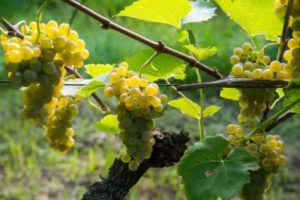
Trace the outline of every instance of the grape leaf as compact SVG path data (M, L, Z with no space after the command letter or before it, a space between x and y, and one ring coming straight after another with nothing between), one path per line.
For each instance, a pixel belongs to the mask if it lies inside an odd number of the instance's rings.
M180 28L181 26L180 22L182 18L186 16L190 12L192 8L188 0L138 0L131 5L127 7L116 15L119 16L135 18L141 20L147 21L168 24Z
M89 97L91 94L104 87L106 85L102 82L100 82L96 80L91 81L89 84L86 85L82 88L80 90L77 94L83 97Z
M201 119L201 108L198 104L187 98L180 98L178 99L169 101L168 104L169 105L173 107L178 109L184 114L197 119Z
M182 30L184 31L180 31L176 36L176 40L184 44L195 44L196 42L195 36L194 35L192 31L190 30Z
M109 73L105 73L92 79L89 79L86 85L79 90L77 94L82 96L84 97L88 97L93 93L103 88L108 83L108 79Z
M204 109L203 113L203 117L205 118L211 116L212 116L218 112L221 108L217 106L213 105L210 106Z
M179 59L166 54L162 54L157 57L156 57L152 63L152 66L148 66L144 69L143 74L146 77L152 82L157 80L162 79L166 80L170 78L180 79L180 80L184 79L186 75L185 72L186 67L182 60ZM126 59L126 61L129 65L129 69L130 69L138 73L145 62L146 61L153 55L154 51L151 49L145 49L136 54L131 57Z
M245 149L237 148L230 152L225 158L223 157L227 150L229 145L227 140L220 136L215 136L213 137L208 137L202 142L196 144L187 150L187 151L181 160L178 167L178 174L182 176L188 200L193 200L197 199L206 200L216 200L219 196L223 200L228 200L234 197L238 193L240 192L245 184L250 182L250 179L248 170L255 170L260 169L256 159L249 154Z
M232 88L224 88L221 90L220 97L221 97L225 99L228 99L234 101L238 101L240 96L240 93L238 89Z
M105 74L111 71L114 67L113 65L107 64L87 64L89 65L85 65L86 71L91 77L97 77L97 76Z
M216 47L208 48L197 48L193 45L187 45L183 46L183 47L189 50L189 52L193 54L197 59L201 61L207 59L209 57L213 56L217 53L217 49Z
M107 115L95 124L95 126L97 129L106 133L115 134L120 132L120 130L118 126L119 122L118 123L117 115L115 115L109 114L111 115Z
M274 14L274 1L270 0L233 0L235 1L229 0L216 0L216 1L222 9L222 10L228 14L230 18L238 24L250 34L251 36L265 34L267 39L276 41L277 36L281 35L281 31L283 26L283 21Z
M209 20L210 19L216 15L215 12L216 9L217 8L208 6L206 3L200 2L191 2L192 8L192 9L186 17L182 20L182 24L191 23L198 23Z

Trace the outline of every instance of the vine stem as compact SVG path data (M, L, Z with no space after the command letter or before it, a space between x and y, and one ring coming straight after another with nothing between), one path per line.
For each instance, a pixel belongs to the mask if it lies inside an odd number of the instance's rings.
M94 19L102 24L102 28L107 29L111 29L116 31L127 36L148 46L152 48L156 51L160 53L165 53L183 60L189 63L189 66L198 68L198 69L203 71L207 73L209 75L217 79L222 79L223 76L215 69L209 67L190 56L174 49L167 46L162 42L161 41L157 42L156 42L145 37L126 28L120 25L115 23L107 18L99 14L87 7L73 0L60 0L76 8Z
M300 98L298 98L287 106L283 108L273 115L272 117L265 121L259 124L248 136L248 137L252 136L262 130L265 129L275 122L278 118L282 117L282 115L286 113L289 110L299 103L300 103Z
M158 84L159 86L164 87L174 87L179 91L184 91L201 89L214 88L285 88L283 87L288 86L289 82L288 81L272 80L257 80L242 78L225 78L225 79L214 81L198 83L182 84L175 84L171 83L163 84ZM85 86L86 84L87 83L73 82L65 82L65 85L70 86ZM0 80L0 84L9 84L10 82L11 81L5 80ZM297 85L296 85L292 87L297 87Z
M24 37L24 35L17 29L11 24L3 17L1 17L0 21L3 25L9 32L10 33L14 34L15 36L20 38L23 39Z
M204 129L204 125L203 108L204 108L203 104L204 100L203 95L203 91L201 88L199 91L199 103L201 107L201 117L202 118L198 119L198 126L200 134L200 141L203 141L205 137ZM200 72L197 70L195 70L195 71L197 78L199 84L201 84L202 81Z
M43 13L46 7L47 7L51 0L45 0L41 7L40 8L37 13L36 19L37 25L37 34L36 43L38 43L41 33L40 26L40 21L41 23Z
M285 16L284 23L281 36L280 42L280 46L278 52L277 59L278 61L282 61L283 55L285 50L287 46L287 38L289 22L292 8L293 6L293 1L295 0L289 0Z
M151 57L141 66L139 73L139 77L141 77L143 73L143 72L148 65L152 63L152 62L159 54L159 52L155 51Z

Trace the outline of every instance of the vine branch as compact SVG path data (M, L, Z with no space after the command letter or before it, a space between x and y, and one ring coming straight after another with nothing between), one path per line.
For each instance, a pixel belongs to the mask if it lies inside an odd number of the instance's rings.
M211 76L217 79L222 79L223 76L215 69L213 69L200 62L194 58L181 52L169 47L162 42L161 41L157 42L151 40L122 26L97 13L91 9L73 0L60 0L76 8L94 19L102 24L102 28L107 29L111 29L116 31L127 36L148 46L154 49L156 52L168 54L188 62L191 67L195 67L205 72Z
M268 126L267 126L266 130L267 132L271 130L277 126L278 125L284 122L292 117L296 115L296 113L291 112L287 112L285 113L276 119L273 123Z
M179 91L184 91L197 89L210 88L279 88L287 86L289 82L288 81L274 80L256 80L244 78L233 78L229 77L224 79L215 81L199 83L195 83L179 85L175 86Z
M144 160L141 164L136 171L130 171L127 165L120 160L116 158L113 164L110 168L108 178L102 178L102 182L97 182L92 185L84 195L83 200L124 200L129 191L139 180L145 173L150 167L159 168L168 167L173 165L178 162L183 155L187 147L186 143L190 140L187 133L182 131L182 132L178 134L166 132L162 132L156 129L153 133L155 140L155 144L153 147L153 151L150 159Z
M289 0L285 16L284 23L281 36L280 42L280 46L278 52L277 59L278 61L282 61L283 55L285 50L287 46L287 38L289 22L290 17L292 8L293 6L293 0Z
M9 34L12 34L22 39L24 38L24 35L15 27L10 23L3 17L1 17L0 21L3 25L9 32Z

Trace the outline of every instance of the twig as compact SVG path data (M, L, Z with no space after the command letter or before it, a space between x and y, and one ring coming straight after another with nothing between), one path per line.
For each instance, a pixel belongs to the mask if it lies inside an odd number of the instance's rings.
M110 111L109 107L105 104L103 100L95 93L92 93L92 97L94 98L96 102L98 102L101 107L104 111ZM84 79L76 70L71 67L67 66L65 67L67 70L68 71L76 76L76 77L80 79Z
M4 25L6 29L13 33L15 33L16 36L20 38L24 38L24 35L20 32L10 23L4 18L1 18L0 22ZM97 94L93 93L92 96L95 100L101 107L104 111L110 111L109 107L107 106ZM77 77L81 79L83 79L83 77L75 70L74 70L70 67L66 67L67 70L72 73Z
M60 0L76 8L89 16L93 18L102 24L102 28L115 30L116 31L125 35L146 45L152 48L157 52L161 53L165 53L181 59L187 62L188 62L191 67L195 67L205 72L211 76L217 79L221 79L223 76L215 69L213 69L209 67L198 61L192 57L174 49L170 48L160 41L161 42L156 42L149 39L130 30L113 22L107 18L99 14L87 7L73 0Z
M24 35L16 28L11 24L3 17L0 19L0 21L3 25L9 32L9 34L11 34L15 35L15 36L20 38L23 39L24 37Z
M175 87L179 91L184 91L200 89L211 88L282 88L288 86L289 82L288 81L272 80L257 80L242 78L226 78L224 79L215 81L199 83L183 84L178 84L174 83L168 84L157 84L161 87ZM67 86L85 86L86 84L87 83L65 82L66 87ZM4 80L0 80L0 84L8 84L11 82ZM297 85L296 85L292 87L297 87Z
M152 167L157 168L161 168L171 166L178 162L183 155L185 150L187 149L186 143L190 140L186 132L182 132L179 134L170 133L166 132L162 132L158 131L154 131L155 144L153 150L151 158L147 160L144 160L136 171L130 171L127 165L120 160L116 159L110 169L108 177L99 182L94 183L84 195L83 200L124 200L129 191L139 180L145 173L148 169Z
M289 23L291 11L293 6L293 0L289 0L285 16L284 23L282 31L281 39L280 44L281 44L278 51L277 59L278 61L282 61L283 55L285 50L287 46L287 36Z
M274 80L257 80L242 78L229 78L231 77L220 80L200 83L200 84L196 83L180 85L176 86L177 90L182 91L198 89L207 88L277 88L284 87L288 85L288 81Z
M270 126L270 125L274 123L283 115L296 105L300 103L300 98L297 99L288 105L284 107L281 109L270 118L267 120L261 123L252 131L250 133L248 136L249 137L259 132L260 131L266 130L266 128Z
M276 121L275 121L266 128L266 130L267 132L271 130L277 126L278 125L287 120L296 115L296 113L288 112L287 112L282 115L283 116L278 117Z

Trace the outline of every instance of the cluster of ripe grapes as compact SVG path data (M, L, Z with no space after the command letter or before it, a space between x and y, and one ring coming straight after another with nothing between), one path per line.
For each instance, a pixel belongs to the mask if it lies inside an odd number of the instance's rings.
M25 24L21 26L20 31L24 36L21 38L11 35L1 34L1 43L4 53L4 64L11 82L23 88L22 94L24 101L23 115L28 119L41 125L46 129L48 138L53 148L66 152L65 151L70 148L62 147L64 145L70 147L75 143L72 138L73 132L65 127L71 127L70 123L76 114L74 101L67 97L63 97L61 93L64 85L64 80L66 73L65 66L72 66L79 68L83 66L83 61L89 57L89 52L85 48L85 42L78 37L78 33L70 28L68 24L64 23L59 25L56 21L50 20L47 24L32 22L28 25ZM72 113L68 118L66 125L60 124L65 122L60 116L63 112ZM63 137L67 134L71 136L67 139ZM68 104L72 104L71 108L69 108ZM54 128L56 133L52 134ZM60 102L68 102L63 104Z
M121 139L127 149L127 153L121 156L122 162L128 163L129 169L136 170L141 162L145 159L149 159L152 152L152 147L155 141L152 135L152 132L154 128L153 118L159 117L162 113L169 98L164 94L160 94L158 85L154 83L150 83L146 78L139 77L136 73L128 69L128 63L121 63L117 68L113 69L109 76L110 83L105 87L104 91L105 97L111 97L115 96L119 101L119 104L116 109L116 112L118 116L119 126L122 131L120 134Z

